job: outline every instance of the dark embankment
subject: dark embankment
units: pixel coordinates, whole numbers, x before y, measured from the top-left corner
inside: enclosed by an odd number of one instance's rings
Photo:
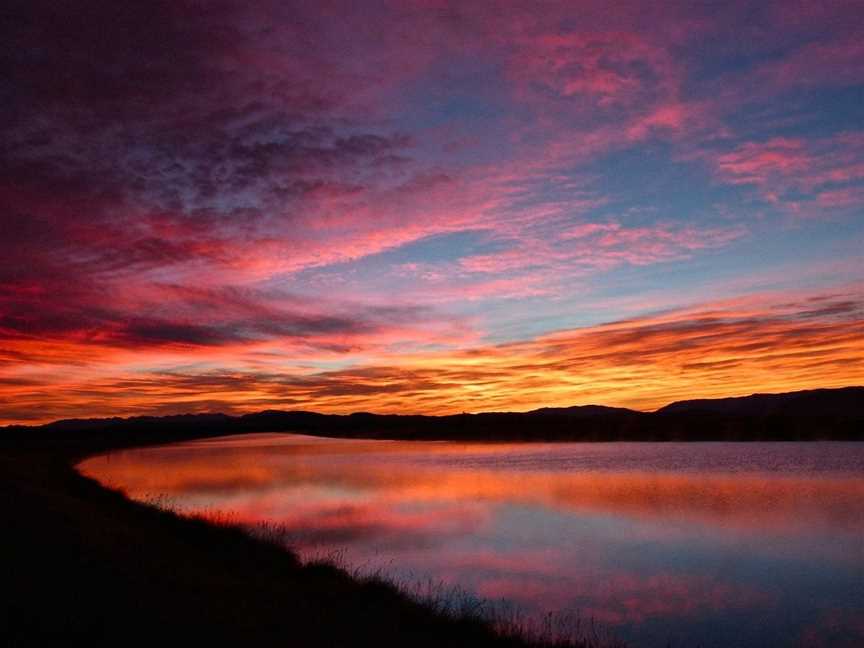
[[[392,586],[373,579],[357,580],[332,565],[300,565],[291,552],[230,527],[215,526],[136,503],[75,473],[72,463],[86,455],[118,446],[115,442],[92,433],[86,442],[67,438],[64,447],[37,442],[0,445],[0,504],[4,513],[0,547],[4,601],[0,606],[0,644],[7,646],[81,645],[294,646],[529,646],[527,640],[497,634],[475,615],[454,616],[412,601]],[[172,435],[154,434],[161,441],[172,440]]]
[[[803,391],[781,394],[760,394],[737,398],[683,401],[671,404],[653,413],[591,405],[566,408],[544,408],[525,413],[487,413],[444,416],[380,415],[365,413],[346,415],[327,415],[303,411],[268,411],[236,417],[218,414],[61,421],[38,427],[11,426],[0,431],[6,440],[41,438],[61,442],[71,434],[80,439],[89,435],[113,435],[120,439],[135,437],[147,439],[157,431],[177,437],[192,434],[237,434],[247,432],[294,431],[323,436],[420,440],[603,441],[767,441],[864,440],[864,386]]]

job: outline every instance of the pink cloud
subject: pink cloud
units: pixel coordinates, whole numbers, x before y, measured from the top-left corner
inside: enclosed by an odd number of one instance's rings
[[[854,207],[860,204],[861,184],[864,180],[864,135],[858,131],[815,140],[777,137],[763,142],[747,142],[728,152],[709,158],[719,178],[726,183],[755,186],[763,199],[780,207],[804,215],[820,215],[825,209]]]
[[[371,342],[341,334],[325,334],[318,349],[272,343],[240,347],[235,343],[214,346],[203,356],[168,347],[148,356],[148,364],[137,364],[133,350],[103,348],[77,338],[50,343],[39,340],[7,344],[0,359],[0,377],[7,404],[1,417],[12,423],[40,402],[38,412],[46,419],[72,415],[152,412],[157,400],[167,412],[212,409],[243,411],[298,405],[333,412],[368,411],[441,413],[486,410],[514,410],[592,402],[650,409],[678,399],[859,384],[862,377],[862,310],[860,286],[845,291],[803,294],[765,294],[726,300],[498,345],[465,344],[429,350],[416,343],[405,349],[382,333],[373,332]],[[345,362],[347,367],[322,371],[313,361]],[[86,347],[88,362],[80,362]]]
[[[702,151],[718,178],[794,214],[852,213],[862,202],[864,139],[861,133],[741,139],[725,119],[752,103],[771,102],[799,90],[861,81],[854,6],[769,5],[762,13],[736,3],[709,11],[668,4],[647,15],[633,6],[596,2],[519,5],[410,3],[371,10],[337,2],[342,21],[310,5],[297,17],[279,1],[217,6],[204,24],[189,7],[157,2],[150,12],[119,2],[77,11],[66,5],[36,0],[20,5],[30,19],[7,21],[14,97],[3,105],[0,197],[5,213],[0,274],[0,363],[17,397],[32,403],[48,366],[69,365],[71,399],[88,400],[84,383],[107,385],[111,366],[123,375],[167,366],[224,364],[232,397],[250,385],[246,372],[280,360],[293,371],[316,371],[310,364],[390,361],[393,352],[466,347],[490,332],[451,311],[476,309],[480,300],[577,297],[585,284],[616,268],[684,260],[731,244],[750,233],[742,226],[697,223],[695,212],[625,219],[625,197],[603,190],[603,156],[662,141],[677,152]],[[455,232],[476,236],[486,247],[440,261],[418,258],[361,276],[358,262]],[[464,108],[465,119],[439,119],[451,109],[429,99],[444,94]],[[745,25],[755,37],[729,43],[730,28]],[[257,385],[255,399],[273,398],[269,379]],[[723,54],[716,62],[702,55],[706,41]],[[725,60],[751,61],[726,70]],[[273,286],[303,287],[294,295]]]

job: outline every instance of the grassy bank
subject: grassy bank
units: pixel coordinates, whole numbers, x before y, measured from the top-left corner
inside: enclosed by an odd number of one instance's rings
[[[380,579],[358,579],[329,564],[304,565],[277,543],[251,537],[239,529],[188,519],[133,501],[76,473],[73,464],[88,455],[118,446],[116,442],[90,438],[86,443],[19,443],[0,446],[0,500],[4,524],[0,539],[3,589],[8,602],[0,604],[0,643],[9,646],[50,645],[117,645],[167,643],[305,646],[528,646],[541,644],[495,629],[476,614],[449,611],[427,603],[419,603]],[[590,640],[557,644],[586,647]]]

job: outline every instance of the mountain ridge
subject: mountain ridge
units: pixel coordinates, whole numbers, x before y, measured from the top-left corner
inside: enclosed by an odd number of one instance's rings
[[[137,439],[213,436],[254,432],[300,432],[316,435],[355,438],[425,440],[538,441],[691,441],[726,440],[864,440],[864,385],[769,394],[758,393],[739,397],[676,401],[653,412],[597,405],[540,408],[526,412],[492,412],[435,416],[414,414],[377,414],[366,412],[347,414],[326,414],[302,410],[287,411],[268,410],[240,415],[213,413],[79,419],[66,419],[38,426],[7,426],[0,429],[0,437],[11,440],[33,436],[61,441],[74,437],[125,434]]]

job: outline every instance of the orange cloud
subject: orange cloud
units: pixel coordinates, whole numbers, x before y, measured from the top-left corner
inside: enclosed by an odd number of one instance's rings
[[[190,355],[162,356],[166,364],[157,369],[133,365],[130,357],[94,366],[75,364],[81,349],[58,356],[69,370],[22,368],[14,363],[2,367],[0,387],[6,403],[0,416],[8,422],[27,419],[27,412],[36,412],[37,421],[69,416],[220,410],[240,412],[276,407],[314,409],[326,412],[358,411],[444,413],[491,410],[525,410],[544,405],[599,403],[649,410],[678,399],[861,384],[864,380],[864,305],[859,286],[829,294],[791,295],[757,295],[590,327],[562,331],[519,342],[424,352],[369,347],[369,361],[330,371],[316,371],[313,364],[287,364],[283,354],[229,347],[218,350],[223,360],[232,359],[239,368],[227,372],[220,361],[195,368]]]

